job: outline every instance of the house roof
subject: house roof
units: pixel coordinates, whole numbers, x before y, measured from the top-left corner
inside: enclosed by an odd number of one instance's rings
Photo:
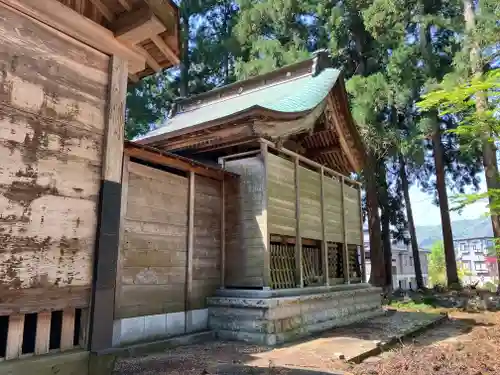
[[[155,139],[160,136],[177,132],[217,120],[222,121],[236,115],[239,115],[256,110],[264,111],[271,115],[295,115],[300,116],[311,111],[323,102],[336,83],[341,72],[333,68],[324,68],[315,75],[310,69],[297,72],[293,75],[291,71],[284,74],[285,78],[276,82],[261,86],[250,85],[245,81],[230,85],[190,99],[188,105],[183,106],[175,115],[166,121],[158,128],[135,140],[140,142]],[[286,66],[279,71],[287,70]]]

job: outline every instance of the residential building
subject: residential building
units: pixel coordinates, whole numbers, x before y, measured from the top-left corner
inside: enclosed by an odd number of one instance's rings
[[[498,273],[495,267],[491,267],[497,262],[488,262],[489,255],[494,246],[493,238],[489,237],[483,237],[479,238],[464,238],[454,240],[454,245],[457,256],[457,262],[465,269],[466,273],[464,280],[464,284],[473,284],[477,283],[481,285],[488,282],[495,282]]]
[[[417,284],[414,268],[414,259],[411,246],[407,245],[402,242],[397,242],[392,244],[392,269],[393,289],[415,289]],[[364,227],[364,243],[366,267],[366,276],[368,281],[370,276],[371,266],[370,247],[368,229]],[[421,268],[423,277],[424,285],[428,285],[428,256],[431,251],[424,249],[419,249]]]

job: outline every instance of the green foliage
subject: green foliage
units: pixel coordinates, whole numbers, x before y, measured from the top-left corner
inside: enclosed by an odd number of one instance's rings
[[[443,241],[437,241],[432,245],[431,250],[429,257],[428,271],[429,273],[429,279],[431,286],[442,285],[447,285],[446,267],[446,263],[445,259]],[[466,276],[471,276],[472,274],[469,270],[464,267],[459,261],[457,267],[459,279],[462,282]]]

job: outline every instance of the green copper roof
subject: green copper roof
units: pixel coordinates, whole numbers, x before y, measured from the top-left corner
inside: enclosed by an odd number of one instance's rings
[[[309,73],[283,81],[254,89],[245,90],[234,96],[214,101],[193,109],[178,113],[173,117],[169,119],[160,127],[137,139],[145,141],[149,138],[177,131],[247,111],[251,109],[259,108],[282,113],[297,113],[312,110],[323,101],[335,84],[340,74],[339,70],[331,68],[325,68],[316,77]]]

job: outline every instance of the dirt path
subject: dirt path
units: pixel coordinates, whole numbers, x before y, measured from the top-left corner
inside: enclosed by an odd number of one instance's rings
[[[375,339],[382,341],[403,330],[415,327],[415,321],[427,321],[426,314],[416,314],[412,317],[407,314],[399,314],[393,317],[387,316],[374,319],[368,322],[334,330],[317,337],[280,348],[271,348],[232,342],[215,342],[179,348],[165,352],[144,357],[121,360],[116,367],[116,375],[178,375],[199,375],[203,374],[234,375],[276,375],[281,374],[304,375],[340,374],[345,370],[353,370],[352,366],[338,357],[342,351],[346,356],[350,352],[373,348]],[[452,339],[472,326],[471,321],[457,320],[437,326],[415,340],[414,345],[427,346],[443,340]],[[377,359],[384,360],[390,356],[386,353]]]

